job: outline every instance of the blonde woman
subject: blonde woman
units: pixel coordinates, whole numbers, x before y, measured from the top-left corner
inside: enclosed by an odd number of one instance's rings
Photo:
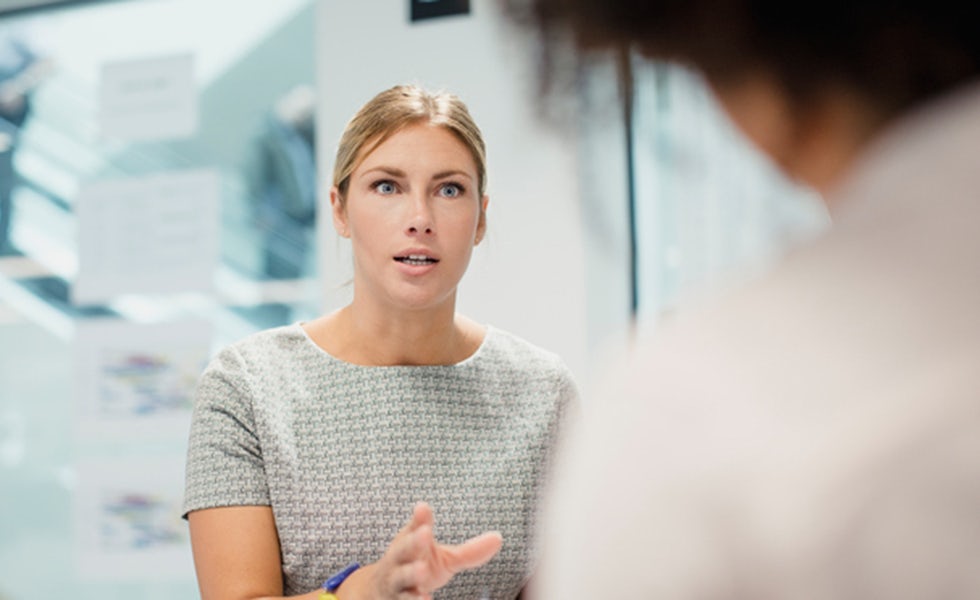
[[[330,199],[336,231],[351,242],[354,261],[353,299],[349,305],[311,321],[257,333],[225,349],[211,363],[200,381],[190,438],[185,506],[203,600],[244,600],[285,597],[320,598],[517,598],[532,573],[534,516],[556,438],[577,395],[572,377],[560,358],[513,335],[455,313],[456,289],[486,229],[486,155],[482,135],[458,97],[400,85],[373,97],[351,120],[339,144]]]

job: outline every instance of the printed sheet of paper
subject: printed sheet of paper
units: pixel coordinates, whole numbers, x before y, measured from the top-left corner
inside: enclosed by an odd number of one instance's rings
[[[74,347],[76,432],[78,438],[103,441],[126,441],[171,440],[184,444],[188,434],[194,392],[199,378],[208,361],[211,348],[213,328],[209,322],[192,320],[157,324],[139,324],[122,321],[96,321],[81,321],[76,328]]]
[[[219,258],[220,180],[216,171],[203,169],[155,174],[148,176],[99,181],[88,185],[79,192],[76,205],[78,232],[79,269],[72,290],[72,301],[77,304],[94,304],[108,302],[119,295],[211,291]]]
[[[102,137],[109,139],[128,141],[148,141],[191,137],[197,132],[199,121],[198,93],[195,78],[193,54],[108,63],[102,66],[100,81],[100,102],[99,121]]]
[[[73,495],[74,552],[76,576],[82,581],[170,581],[193,580],[194,574],[187,524],[180,518],[183,492],[183,456],[168,458],[155,457],[149,458],[90,459],[75,464],[76,483]]]

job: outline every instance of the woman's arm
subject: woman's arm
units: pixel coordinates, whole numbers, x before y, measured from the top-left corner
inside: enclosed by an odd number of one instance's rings
[[[279,542],[271,508],[267,506],[232,506],[191,511],[188,516],[195,567],[202,600],[251,600],[283,598],[283,587]],[[315,600],[319,591],[315,590],[300,597]]]
[[[270,600],[283,598],[280,547],[271,508],[266,506],[236,506],[196,510],[188,514],[195,566],[202,600]],[[427,504],[421,503],[415,507],[411,520],[394,538],[381,559],[357,571],[347,579],[337,593],[342,600],[398,598],[430,598],[432,592],[443,586],[458,572],[480,566],[491,559],[500,549],[502,542],[499,533],[489,532],[455,546],[436,543],[433,534],[433,514]],[[316,600],[321,590],[314,590],[297,598]]]

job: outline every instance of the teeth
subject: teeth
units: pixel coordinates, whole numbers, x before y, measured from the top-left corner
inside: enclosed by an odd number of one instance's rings
[[[413,254],[399,257],[396,257],[396,260],[404,264],[416,266],[422,266],[434,264],[438,262],[438,260],[426,255]]]

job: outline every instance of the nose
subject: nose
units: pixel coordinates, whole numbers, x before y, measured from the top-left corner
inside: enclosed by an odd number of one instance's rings
[[[410,201],[411,202],[406,231],[410,235],[416,235],[421,234],[430,235],[434,233],[434,220],[432,210],[427,198],[422,194],[413,194]]]

